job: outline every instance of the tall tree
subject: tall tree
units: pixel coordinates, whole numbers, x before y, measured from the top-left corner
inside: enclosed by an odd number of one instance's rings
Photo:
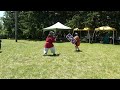
[[[94,28],[102,26],[108,25],[115,28],[119,31],[120,29],[120,11],[19,11],[18,14],[18,37],[21,38],[28,38],[26,37],[33,39],[41,38],[42,36],[42,29],[49,26],[54,24],[59,21],[60,22],[71,27],[72,28],[80,28],[89,27],[94,29]],[[3,24],[5,28],[8,32],[9,37],[10,37],[14,38],[15,28],[14,30],[15,24],[15,20],[14,13],[13,13],[10,11],[6,11],[5,13],[5,17],[3,19]]]

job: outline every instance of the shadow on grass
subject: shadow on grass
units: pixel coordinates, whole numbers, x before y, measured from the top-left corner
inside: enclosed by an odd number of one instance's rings
[[[27,42],[16,42],[19,43],[27,44]]]
[[[46,56],[55,57],[60,55],[61,54],[58,54],[54,55],[43,55]]]
[[[40,41],[44,41],[46,40],[36,39],[25,39],[28,41],[34,41],[35,42]]]
[[[70,41],[57,41],[54,43],[65,43]]]
[[[0,51],[1,54],[3,52],[1,51]]]
[[[74,52],[84,52],[82,50],[78,51],[75,50]]]

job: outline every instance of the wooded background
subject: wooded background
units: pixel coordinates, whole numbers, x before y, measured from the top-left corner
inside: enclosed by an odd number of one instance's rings
[[[118,32],[119,34],[120,30],[120,11],[18,11],[18,39],[41,39],[43,37],[42,32],[43,28],[45,28],[54,24],[57,22],[61,22],[61,23],[70,27],[74,29],[75,28],[81,28],[88,27],[94,30],[96,28],[101,26],[105,26],[109,25],[111,27],[115,28]],[[2,23],[0,23],[0,34],[1,38],[14,38],[15,36],[15,16],[13,11],[5,11],[4,17],[3,17],[0,19],[4,22]]]

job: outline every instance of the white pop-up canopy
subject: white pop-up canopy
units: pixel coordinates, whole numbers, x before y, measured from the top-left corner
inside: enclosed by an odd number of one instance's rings
[[[72,29],[69,27],[64,25],[59,22],[57,22],[57,23],[49,27],[45,28],[43,28],[43,30],[44,32],[50,30],[63,29]]]

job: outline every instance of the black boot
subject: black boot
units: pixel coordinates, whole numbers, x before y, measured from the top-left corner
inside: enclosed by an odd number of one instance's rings
[[[79,52],[80,52],[80,50],[76,50]]]
[[[46,53],[42,56],[47,56],[47,53]]]
[[[53,56],[56,56],[56,54],[53,54]]]

